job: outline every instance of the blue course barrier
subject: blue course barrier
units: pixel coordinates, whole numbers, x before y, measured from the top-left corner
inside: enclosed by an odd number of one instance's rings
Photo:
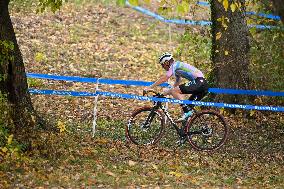
[[[210,21],[206,21],[202,20],[200,21],[188,20],[182,19],[184,20],[176,19],[167,19],[163,17],[162,16],[144,8],[138,6],[134,6],[132,5],[127,1],[126,0],[126,5],[137,11],[138,11],[144,14],[152,17],[160,21],[167,23],[177,24],[188,25],[193,25],[208,26],[212,24],[212,22]],[[248,26],[251,28],[262,29],[275,29],[279,28],[278,26],[262,25],[261,25],[252,24]]]
[[[236,108],[250,110],[266,110],[280,112],[284,112],[284,107],[259,106],[251,105],[245,105],[233,104],[221,103],[207,102],[197,101],[181,100],[166,98],[154,98],[128,94],[124,94],[108,92],[96,91],[95,93],[89,92],[66,91],[50,90],[29,89],[31,94],[56,95],[66,96],[85,97],[93,97],[98,95],[128,99],[134,99],[148,101],[155,101],[175,103],[183,104],[191,104],[201,106],[212,106],[222,108],[222,107],[227,108]],[[135,85],[138,86],[150,86],[153,82],[138,81],[132,80],[119,80],[96,78],[86,78],[74,76],[62,76],[42,74],[30,73],[26,76],[30,78],[45,79],[60,80],[64,81],[81,82],[85,82],[105,84]],[[284,96],[284,92],[261,91],[245,90],[222,89],[214,88],[210,88],[209,92],[217,93],[238,94],[259,95],[272,96]],[[168,87],[171,85],[165,83],[160,86]]]
[[[231,104],[224,103],[206,102],[199,101],[179,100],[170,98],[166,98],[148,97],[129,94],[125,94],[108,92],[99,91],[93,92],[87,92],[67,91],[49,90],[29,89],[30,94],[52,95],[68,96],[83,97],[93,97],[98,95],[110,97],[129,99],[133,99],[145,101],[153,101],[166,102],[180,104],[190,104],[198,106],[211,106],[221,108],[235,108],[249,110],[274,111],[277,112],[284,112],[284,107],[262,106],[249,105]]]
[[[266,18],[276,20],[280,20],[280,16],[274,15],[272,14],[258,13],[250,11],[245,13],[247,15],[255,15],[257,16]],[[202,2],[201,1],[197,2],[197,4],[203,6],[208,6],[206,7],[210,6],[210,3],[206,2]]]
[[[210,87],[209,92],[213,93],[230,94],[247,95],[265,96],[284,96],[284,92],[265,91],[249,90],[244,90],[228,89],[212,88],[211,89]]]
[[[27,77],[31,78],[44,79],[60,80],[65,81],[82,82],[97,83],[99,79],[99,83],[102,84],[117,84],[131,86],[129,85],[140,86],[149,86],[154,83],[152,82],[141,81],[129,80],[117,80],[111,79],[97,78],[90,78],[74,76],[63,76],[55,75],[43,74],[31,73],[27,73]],[[170,84],[166,83],[164,83],[159,86],[166,87],[170,87]]]
[[[246,12],[246,15],[254,15],[266,18],[276,20],[280,21],[278,20],[280,20],[280,16],[278,16],[271,14],[258,13],[252,12]]]
[[[152,17],[160,21],[167,23],[179,24],[190,25],[197,25],[206,26],[211,25],[211,22],[209,21],[199,21],[185,20],[171,19],[167,19],[161,16],[146,9],[138,6],[133,6],[127,1],[126,0],[126,5],[130,6],[133,9],[147,15]]]
[[[198,1],[197,4],[203,6],[210,6],[210,3],[206,2],[204,2]]]
[[[83,82],[97,83],[99,79],[99,83],[102,84],[115,84],[124,85],[131,86],[129,85],[138,86],[149,86],[154,83],[152,82],[143,81],[131,80],[118,80],[112,79],[96,78],[90,78],[74,76],[65,76],[53,75],[45,74],[31,73],[27,73],[27,77],[31,78],[44,79],[60,80],[64,81]],[[249,95],[270,96],[283,96],[284,98],[284,92],[265,91],[249,90],[245,90],[227,89],[213,88],[209,88],[209,92],[214,93],[228,94]],[[167,83],[164,83],[159,86],[166,87],[170,87],[171,85]]]

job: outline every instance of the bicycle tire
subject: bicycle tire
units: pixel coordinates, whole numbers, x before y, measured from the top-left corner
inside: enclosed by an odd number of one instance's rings
[[[186,127],[187,139],[188,141],[194,149],[202,151],[213,151],[218,149],[222,146],[223,146],[227,139],[229,130],[228,125],[224,117],[219,113],[212,110],[203,110],[193,115],[193,117],[189,120],[188,121]],[[217,139],[216,141],[214,140]]]
[[[153,108],[153,107],[146,106],[138,109],[133,112],[130,119],[129,118],[128,124],[125,131],[126,137],[128,140],[137,145],[153,145],[157,143],[161,138],[163,136],[165,128],[165,120],[164,115],[161,110],[155,110],[154,113],[154,117],[152,121],[149,125],[149,128],[141,128],[141,124],[145,121]],[[153,121],[157,121],[155,122],[153,124]],[[149,133],[152,131],[154,133]]]

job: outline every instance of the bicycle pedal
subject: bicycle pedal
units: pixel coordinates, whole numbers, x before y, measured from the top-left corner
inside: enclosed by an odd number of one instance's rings
[[[179,140],[175,142],[177,143],[176,144],[179,146],[181,146],[183,143]]]
[[[186,138],[183,138],[181,139],[177,141],[176,140],[176,145],[177,143],[179,147],[180,146],[182,145],[186,142]]]
[[[142,131],[146,132],[146,130],[147,132],[150,127],[142,127],[142,129],[141,127]]]

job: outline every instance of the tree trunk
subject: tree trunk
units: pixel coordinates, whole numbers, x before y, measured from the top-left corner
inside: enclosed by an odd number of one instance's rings
[[[3,60],[0,66],[0,73],[5,79],[0,80],[0,89],[1,93],[7,95],[7,99],[9,107],[7,111],[10,115],[9,117],[11,118],[14,125],[12,131],[20,142],[29,142],[29,136],[37,121],[38,117],[32,105],[31,99],[28,91],[27,80],[23,61],[21,53],[18,45],[13,27],[9,13],[8,6],[10,0],[0,0],[0,41],[10,41],[14,43],[14,50],[9,54],[15,58],[13,60],[7,59]]]
[[[212,35],[212,45],[211,56],[213,64],[213,81],[217,87],[221,88],[242,89],[249,89],[249,52],[250,48],[249,39],[249,32],[248,28],[246,24],[245,16],[244,11],[245,13],[245,0],[238,0],[242,5],[240,9],[236,9],[233,13],[230,7],[230,5],[236,1],[229,0],[229,5],[227,11],[225,9],[222,3],[217,0],[211,0],[211,13],[212,27],[211,31]],[[227,95],[223,94],[221,95],[217,95],[216,100],[219,101],[223,101],[227,103],[247,103],[247,98],[237,95]]]
[[[274,9],[275,9],[275,13],[279,15],[283,24],[284,24],[284,1],[282,0],[272,0]]]

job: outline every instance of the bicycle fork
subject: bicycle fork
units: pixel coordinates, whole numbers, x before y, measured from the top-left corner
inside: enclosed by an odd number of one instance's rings
[[[152,122],[153,121],[155,112],[158,108],[157,107],[153,107],[150,113],[147,118],[142,127],[144,128],[148,128]]]

